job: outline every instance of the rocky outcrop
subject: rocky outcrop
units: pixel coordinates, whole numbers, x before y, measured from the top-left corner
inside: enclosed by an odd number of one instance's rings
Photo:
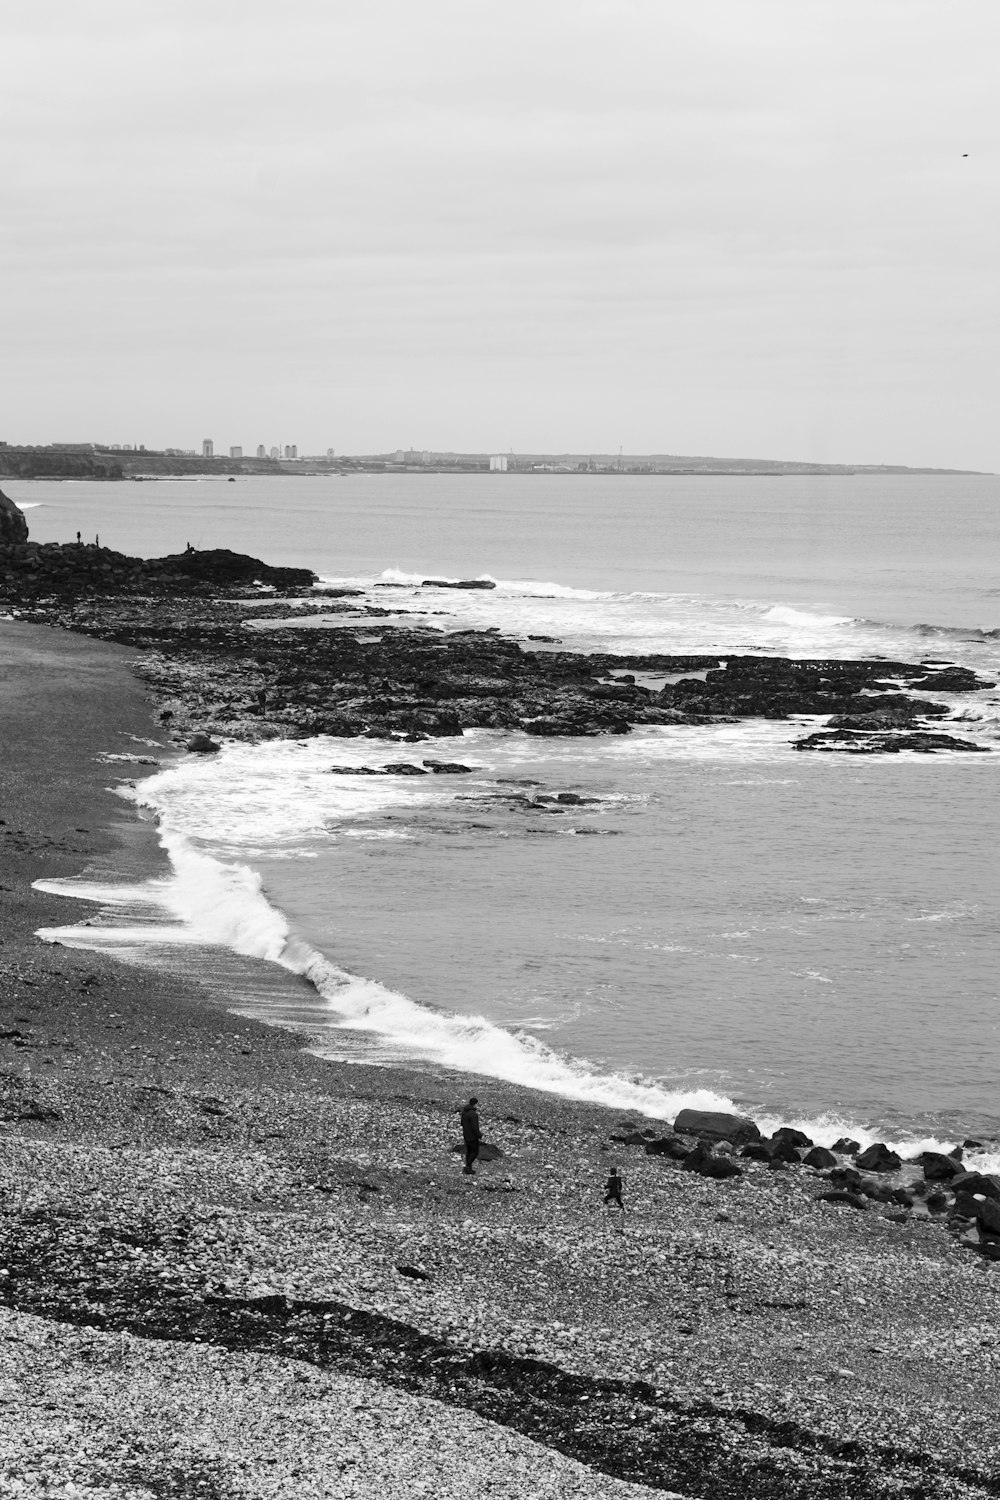
[[[11,602],[48,597],[71,601],[83,596],[108,595],[123,600],[130,595],[149,593],[212,593],[260,584],[282,590],[308,590],[316,578],[310,570],[271,567],[260,560],[224,549],[201,552],[195,550],[158,559],[134,558],[94,543],[41,544],[28,542],[26,525],[22,542],[0,542],[0,596]]]
[[[13,500],[0,491],[0,547],[11,547],[27,543],[29,533],[26,519],[23,513]]]
[[[496,588],[497,584],[493,580],[477,579],[456,581],[430,578],[422,580],[422,587],[457,589],[468,590],[492,590]]]
[[[902,696],[898,684],[927,679],[926,666],[888,661],[794,661],[754,657],[579,654],[528,649],[492,630],[445,633],[427,628],[418,615],[412,628],[395,623],[376,634],[371,623],[395,612],[371,604],[313,595],[310,571],[273,567],[229,550],[189,551],[158,559],[135,559],[98,545],[22,543],[0,548],[0,602],[41,623],[55,624],[135,647],[145,655],[140,670],[170,716],[171,731],[183,742],[197,732],[242,739],[378,736],[408,743],[483,728],[554,738],[629,734],[634,727],[700,725],[803,712],[829,714],[880,710],[903,723],[911,713],[941,718],[948,706]],[[864,753],[901,748],[899,737],[919,736],[922,747],[984,748],[912,727],[875,733],[842,729],[825,732],[861,743]],[[273,629],[311,613],[350,615],[338,630]],[[673,677],[689,672],[657,694],[633,679],[638,670]],[[260,603],[261,585],[279,594],[311,594],[293,608]],[[236,601],[254,599],[253,611]]]
[[[947,734],[917,730],[903,733],[895,732],[880,732],[873,722],[870,731],[860,732],[854,729],[841,728],[830,731],[819,731],[793,742],[794,750],[844,753],[857,755],[896,754],[905,751],[920,753],[933,753],[940,750],[981,753],[989,753],[988,747]]]

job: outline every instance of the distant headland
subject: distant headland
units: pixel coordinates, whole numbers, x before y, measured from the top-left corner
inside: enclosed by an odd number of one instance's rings
[[[170,448],[157,450],[135,445],[92,443],[54,443],[36,446],[0,442],[0,478],[130,480],[209,475],[308,475],[364,473],[459,473],[613,475],[729,475],[733,476],[979,474],[985,471],[867,464],[826,464],[789,460],[655,454],[558,453],[508,452],[503,454],[406,449],[374,454],[336,455],[331,448],[321,454],[299,456],[296,445],[256,449],[256,456],[245,455],[241,446],[231,446],[227,454],[216,454],[211,440],[205,440],[200,451]]]

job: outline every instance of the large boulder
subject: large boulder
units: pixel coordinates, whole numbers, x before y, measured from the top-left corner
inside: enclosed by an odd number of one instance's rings
[[[789,1126],[783,1126],[775,1130],[771,1138],[773,1142],[785,1141],[796,1147],[808,1149],[815,1145],[811,1138],[803,1132]]]
[[[677,1133],[715,1141],[729,1140],[735,1147],[760,1139],[761,1132],[753,1120],[730,1113],[705,1111],[693,1109],[683,1109],[674,1121],[673,1130]]]
[[[931,1151],[924,1151],[915,1159],[923,1169],[924,1178],[928,1181],[950,1181],[960,1175],[965,1175],[965,1168],[952,1155]]]
[[[19,545],[27,542],[29,533],[27,522],[23,513],[13,500],[0,491],[0,545],[7,546]]]
[[[899,1170],[902,1165],[901,1158],[893,1151],[883,1143],[875,1143],[857,1156],[857,1166],[865,1171],[892,1172]]]

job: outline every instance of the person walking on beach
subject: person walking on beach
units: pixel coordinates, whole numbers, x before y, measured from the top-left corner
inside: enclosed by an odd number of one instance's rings
[[[616,1204],[624,1216],[624,1205],[622,1196],[623,1180],[616,1165],[612,1165],[605,1187],[604,1205]]]
[[[482,1135],[477,1107],[478,1099],[473,1096],[461,1110],[461,1121],[465,1153],[464,1175],[474,1175],[473,1165],[479,1154]]]

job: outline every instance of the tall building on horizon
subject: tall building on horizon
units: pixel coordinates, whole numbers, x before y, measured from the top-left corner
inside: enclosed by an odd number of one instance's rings
[[[207,438],[203,440],[202,449],[202,456],[206,459],[210,459],[214,457],[214,443],[212,439]]]
[[[243,456],[242,446],[237,445],[235,446],[230,446],[229,455],[231,459],[241,459]]]
[[[259,444],[256,451],[256,455],[258,459],[264,459],[267,455],[265,445]]]

